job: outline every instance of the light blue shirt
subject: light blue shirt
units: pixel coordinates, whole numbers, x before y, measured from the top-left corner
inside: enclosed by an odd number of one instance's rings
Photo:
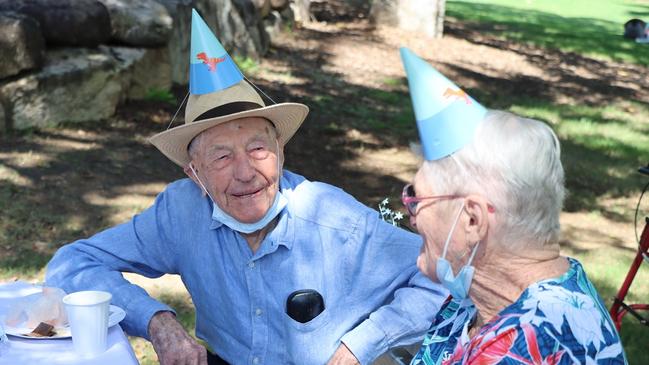
[[[133,272],[149,277],[158,277],[166,273],[179,274],[192,297],[196,310],[196,334],[224,359],[233,364],[325,364],[342,340],[362,364],[368,364],[391,347],[421,341],[447,292],[418,272],[416,262],[421,243],[420,237],[381,221],[377,212],[363,205],[341,190],[328,184],[312,182],[285,170],[279,186],[289,202],[280,215],[277,225],[265,238],[254,255],[240,234],[212,219],[212,203],[190,179],[173,182],[156,199],[154,205],[127,222],[61,248],[48,265],[46,278],[48,285],[58,286],[69,292],[87,289],[108,290],[114,295],[112,303],[126,309],[127,315],[122,324],[127,333],[146,338],[149,320],[157,312],[172,309],[147,295],[145,291],[123,279],[120,271]],[[324,297],[325,310],[307,324],[294,321],[285,312],[286,300],[289,294],[298,289],[315,289]]]

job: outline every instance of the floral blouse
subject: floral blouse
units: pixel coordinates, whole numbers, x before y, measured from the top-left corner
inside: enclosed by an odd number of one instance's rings
[[[622,346],[620,338],[606,309],[579,262],[569,257],[570,269],[559,278],[547,279],[533,284],[526,289],[516,301],[483,326],[475,337],[469,339],[468,330],[477,310],[469,300],[462,303],[451,300],[446,303],[436,317],[411,365],[426,365],[439,364],[446,365],[469,364],[628,364]]]

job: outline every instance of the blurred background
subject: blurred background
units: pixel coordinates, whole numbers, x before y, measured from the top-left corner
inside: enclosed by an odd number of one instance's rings
[[[548,123],[560,137],[569,193],[562,216],[562,253],[580,259],[609,307],[637,251],[635,208],[647,179],[635,171],[649,161],[649,46],[623,37],[624,23],[635,17],[649,22],[648,0],[472,0],[67,0],[0,0],[0,280],[43,281],[45,265],[58,247],[123,221],[149,206],[165,185],[184,174],[146,141],[149,136],[183,122],[182,102],[187,93],[191,8],[197,9],[246,76],[276,101],[303,102],[312,109],[309,117],[287,147],[286,167],[309,178],[338,185],[374,209],[386,197],[391,209],[403,210],[398,200],[403,185],[411,180],[420,162],[409,147],[418,135],[397,47],[408,46],[487,107],[507,110]],[[193,303],[179,280],[172,276],[151,280],[127,274],[156,297],[176,308],[185,327],[194,331]],[[634,320],[626,319],[621,334],[631,364],[645,363],[649,330]],[[649,300],[649,274],[642,267],[628,295],[629,303]],[[158,363],[154,351],[144,340],[131,338],[141,364]],[[646,201],[640,204],[640,218],[649,211]]]

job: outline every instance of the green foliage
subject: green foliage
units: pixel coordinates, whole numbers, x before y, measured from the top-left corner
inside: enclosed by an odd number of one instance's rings
[[[152,101],[164,102],[175,105],[176,101],[174,96],[170,90],[154,88],[147,90],[145,100]]]
[[[589,0],[566,1],[543,0],[527,1],[505,0],[484,0],[462,1],[447,1],[446,13],[448,17],[462,20],[467,28],[473,28],[486,33],[523,43],[529,43],[548,48],[574,52],[594,57],[619,61],[631,62],[643,65],[649,65],[649,46],[645,44],[638,44],[622,37],[624,23],[631,18],[649,15],[649,4],[617,0]]]
[[[257,61],[252,58],[235,55],[233,58],[234,61],[237,65],[244,75],[252,75],[258,71],[259,65]]]

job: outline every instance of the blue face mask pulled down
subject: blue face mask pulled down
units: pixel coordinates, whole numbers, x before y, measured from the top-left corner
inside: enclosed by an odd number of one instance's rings
[[[464,207],[464,204],[462,204],[449,233],[444,246],[442,257],[437,259],[436,272],[439,282],[450,291],[450,293],[454,299],[460,300],[467,299],[475,269],[474,267],[470,265],[478,248],[479,242],[476,244],[466,265],[461,268],[457,276],[454,275],[452,267],[449,261],[445,258],[450,241],[460,216]]]
[[[251,233],[260,230],[270,223],[275,217],[277,217],[287,204],[287,199],[282,195],[280,191],[276,191],[275,198],[273,203],[264,216],[259,221],[252,223],[243,223],[238,221],[225,212],[213,201],[213,209],[212,218],[220,222],[235,231],[243,233]]]
[[[213,206],[212,218],[220,222],[235,231],[247,234],[260,230],[270,223],[274,218],[278,216],[288,203],[288,200],[283,196],[279,190],[276,193],[273,203],[264,216],[259,221],[252,223],[246,223],[240,222],[221,209],[211,196],[202,182],[191,164],[189,166],[202,188],[210,198],[212,200]]]

